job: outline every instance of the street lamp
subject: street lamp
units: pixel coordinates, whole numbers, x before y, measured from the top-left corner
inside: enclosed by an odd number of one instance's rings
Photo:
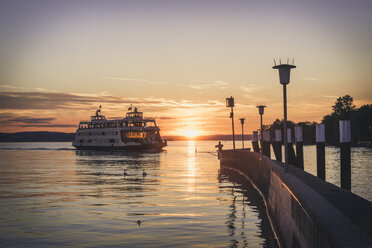
[[[290,81],[290,70],[294,68],[296,68],[296,66],[292,64],[293,65],[287,64],[282,64],[276,65],[275,61],[274,59],[275,66],[271,67],[274,69],[278,69],[279,71],[279,76],[280,82],[283,86],[283,98],[284,118],[284,130],[283,132],[284,136],[285,156],[285,169],[287,172],[288,168],[288,151],[287,142],[288,144],[287,137],[287,103],[286,86]]]
[[[234,98],[231,96],[230,98],[226,98],[226,107],[230,107],[231,108],[230,117],[232,120],[232,125],[233,141],[233,148],[235,151],[235,142],[234,125],[234,115],[233,111],[234,103]]]
[[[262,155],[263,153],[263,131],[262,116],[264,113],[264,108],[267,106],[263,105],[260,105],[256,107],[259,109],[260,121],[260,139],[261,145],[261,149],[260,151]]]
[[[240,120],[242,127],[242,147],[244,150],[244,126],[243,128],[244,124],[245,118],[240,118]]]

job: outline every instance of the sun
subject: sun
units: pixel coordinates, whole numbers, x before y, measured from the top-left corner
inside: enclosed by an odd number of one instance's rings
[[[182,130],[181,133],[182,135],[187,137],[190,138],[194,138],[200,134],[200,131],[194,130]]]

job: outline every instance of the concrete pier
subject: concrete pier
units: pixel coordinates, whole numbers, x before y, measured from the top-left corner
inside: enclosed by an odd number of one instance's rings
[[[288,165],[288,172],[284,172],[284,165],[277,161],[272,160],[258,153],[239,150],[221,150],[220,155],[220,163],[223,168],[229,170],[233,173],[237,173],[251,182],[260,193],[267,204],[267,212],[272,224],[273,230],[277,235],[281,247],[372,247],[372,230],[370,222],[372,218],[372,203],[346,190],[341,189],[334,185],[326,182],[294,166]]]

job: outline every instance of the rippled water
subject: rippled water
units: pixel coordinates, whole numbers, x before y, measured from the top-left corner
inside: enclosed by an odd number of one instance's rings
[[[351,174],[352,187],[351,191],[356,194],[357,194],[370,201],[372,201],[372,149],[370,148],[358,147],[360,148],[351,148],[351,168],[352,176]],[[340,187],[340,148],[334,147],[326,147],[326,181],[334,184]],[[305,170],[314,175],[316,175],[316,146],[304,146],[304,164]]]
[[[0,143],[0,247],[39,247],[72,246],[81,247],[211,247],[276,247],[275,239],[266,216],[263,202],[252,186],[219,170],[219,162],[213,153],[215,142],[170,142],[166,152],[149,154],[133,153],[81,152],[73,150],[70,143]],[[128,176],[122,175],[125,168]],[[144,177],[143,170],[148,174]]]

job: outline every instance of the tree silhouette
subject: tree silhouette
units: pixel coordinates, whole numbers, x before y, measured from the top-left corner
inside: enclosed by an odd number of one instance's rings
[[[350,96],[350,95],[346,95],[342,97],[340,97],[336,100],[335,105],[332,106],[333,113],[341,119],[350,119],[350,115],[352,111],[355,111],[356,107],[353,103],[353,97]]]

